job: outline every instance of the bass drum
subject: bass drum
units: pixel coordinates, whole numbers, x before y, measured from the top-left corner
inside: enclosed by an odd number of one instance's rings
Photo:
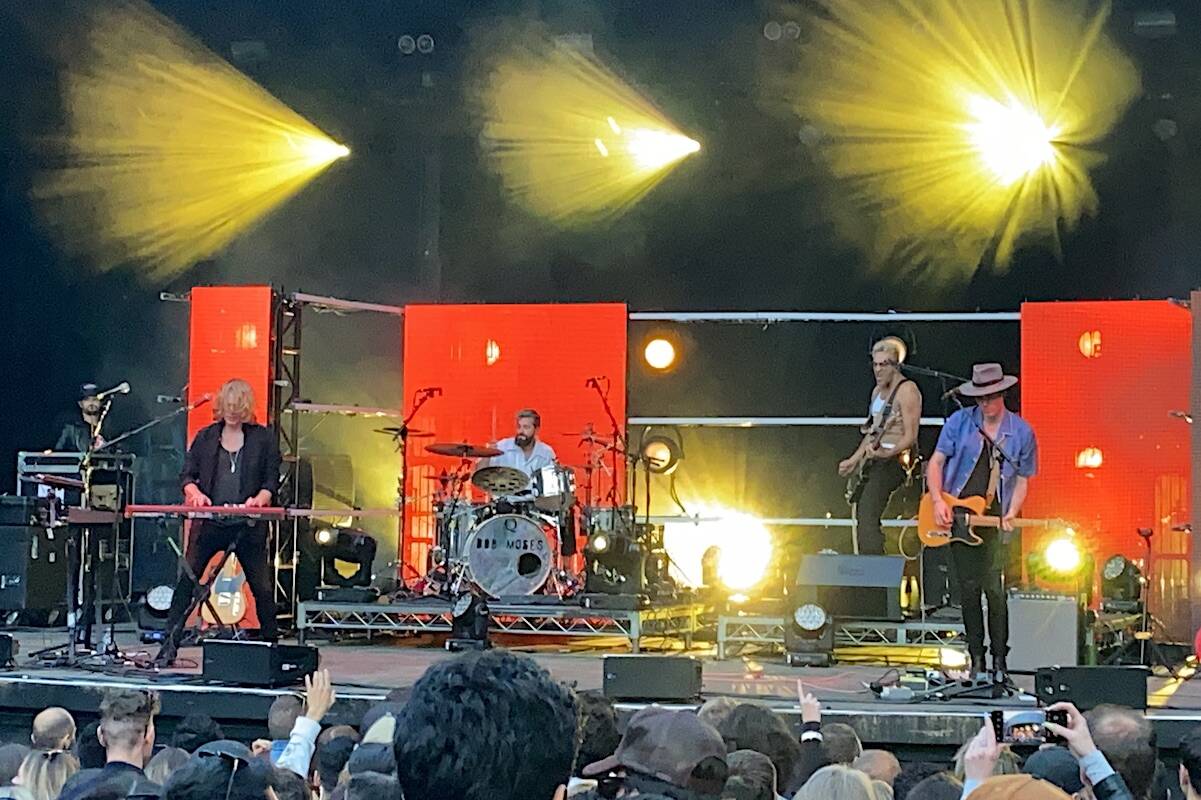
[[[473,530],[467,542],[465,556],[473,582],[491,597],[533,594],[544,586],[552,570],[551,537],[546,525],[538,519],[518,514],[500,514],[486,519]]]

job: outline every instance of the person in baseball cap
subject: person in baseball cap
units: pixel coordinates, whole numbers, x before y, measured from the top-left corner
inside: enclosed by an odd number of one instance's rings
[[[619,777],[648,791],[654,791],[656,782],[686,790],[699,797],[715,797],[720,794],[728,774],[725,744],[718,732],[688,711],[673,711],[657,706],[650,706],[639,711],[631,717],[616,752],[612,756],[585,766],[581,772],[585,778]]]

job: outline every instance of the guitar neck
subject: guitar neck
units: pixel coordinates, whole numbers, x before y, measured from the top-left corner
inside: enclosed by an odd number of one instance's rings
[[[992,515],[968,515],[968,526],[1000,527],[1003,517]],[[1015,518],[1012,523],[1014,528],[1033,527],[1049,527],[1060,523],[1060,520],[1029,518]]]

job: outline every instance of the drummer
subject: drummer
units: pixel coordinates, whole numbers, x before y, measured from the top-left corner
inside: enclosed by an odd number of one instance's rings
[[[553,449],[537,437],[542,425],[540,415],[534,409],[526,408],[516,413],[516,430],[514,436],[498,441],[495,446],[502,451],[501,455],[482,460],[477,466],[502,466],[516,468],[532,477],[544,467],[554,464],[556,460],[556,455]]]

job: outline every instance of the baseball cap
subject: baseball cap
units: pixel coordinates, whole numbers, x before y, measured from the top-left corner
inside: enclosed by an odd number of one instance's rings
[[[1052,747],[1037,751],[1028,757],[1023,767],[1023,772],[1051,783],[1070,794],[1077,792],[1083,787],[1079,764],[1069,751],[1062,747]]]
[[[658,706],[648,706],[631,717],[614,755],[585,766],[581,772],[583,777],[597,777],[620,767],[662,780],[675,786],[707,794],[716,794],[720,792],[727,773],[726,747],[719,733],[689,711],[674,711]],[[711,775],[695,773],[705,761],[717,767]]]
[[[99,388],[95,383],[89,382],[85,382],[79,386],[79,399],[82,400],[92,397],[96,397],[99,393]]]

